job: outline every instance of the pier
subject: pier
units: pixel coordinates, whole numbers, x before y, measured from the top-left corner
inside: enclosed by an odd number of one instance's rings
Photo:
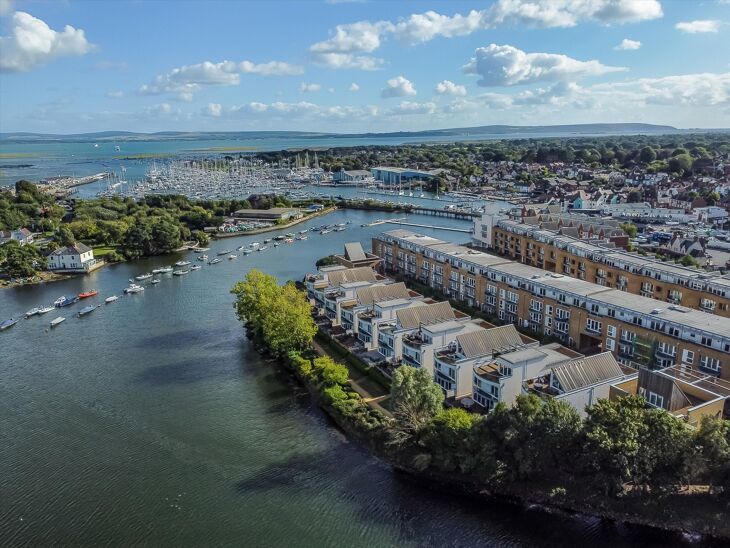
[[[471,229],[452,227],[448,227],[422,224],[406,222],[401,220],[387,220],[386,223],[408,226],[433,229],[443,230],[457,232],[467,233],[471,234],[472,230]]]

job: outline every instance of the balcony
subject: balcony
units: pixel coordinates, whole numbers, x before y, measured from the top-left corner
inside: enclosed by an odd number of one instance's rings
[[[655,357],[659,359],[670,359],[672,360],[676,359],[677,351],[676,353],[676,348],[668,349],[658,346],[655,352]]]
[[[405,335],[403,338],[403,344],[416,349],[420,349],[423,345],[428,344],[422,337],[419,332],[411,334]]]

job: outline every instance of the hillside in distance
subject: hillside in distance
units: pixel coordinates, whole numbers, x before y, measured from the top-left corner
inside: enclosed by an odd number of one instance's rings
[[[71,141],[80,142],[113,141],[117,142],[132,141],[188,140],[217,140],[287,138],[305,139],[310,138],[322,139],[365,138],[386,138],[390,137],[409,138],[427,137],[436,138],[470,137],[477,138],[481,135],[513,137],[518,138],[525,135],[549,136],[554,135],[582,135],[656,133],[676,133],[684,131],[672,126],[637,123],[598,123],[594,124],[583,124],[532,126],[494,125],[413,131],[375,133],[340,133],[289,131],[198,132],[187,132],[167,131],[151,133],[143,133],[124,131],[112,131],[72,134],[46,134],[23,132],[0,133],[0,142],[28,142]]]

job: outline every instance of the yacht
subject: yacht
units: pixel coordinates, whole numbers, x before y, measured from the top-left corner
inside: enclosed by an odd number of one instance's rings
[[[53,303],[55,307],[60,307],[62,304],[66,299],[65,295],[55,300],[54,303]]]
[[[278,247],[280,245],[279,242],[274,242],[273,245],[274,247]]]
[[[188,274],[191,271],[187,270],[175,270],[177,271],[173,271],[173,275],[178,276],[180,276]]]
[[[36,307],[26,312],[25,315],[26,319],[36,315],[40,313],[40,308],[38,307]]]
[[[191,264],[191,262],[190,261],[180,260],[175,263],[174,266],[181,267],[186,266]]]
[[[105,303],[111,303],[117,300],[119,296],[115,295],[111,295],[113,296],[108,297],[105,299]]]
[[[57,317],[50,322],[50,326],[53,327],[54,327],[65,321],[65,317]]]
[[[264,240],[264,244],[268,244],[271,243],[272,239],[270,238]]]
[[[306,234],[308,231],[308,229],[304,229],[304,230],[299,231],[299,234]]]
[[[329,229],[324,229],[320,231],[320,235],[324,235],[331,232]]]
[[[72,305],[79,301],[79,297],[75,295],[71,296],[67,296],[63,298],[65,299],[57,306],[61,307],[64,307]]]
[[[283,241],[286,243],[290,244],[294,242],[294,238],[287,238]]]
[[[171,267],[162,267],[160,268],[154,269],[152,272],[152,274],[156,274],[167,273],[172,272],[173,268]]]
[[[241,252],[244,251],[245,247],[246,246],[242,245],[237,248],[237,251]]]
[[[142,275],[140,275],[135,277],[136,280],[141,281],[152,278],[153,274],[151,273],[146,273]]]

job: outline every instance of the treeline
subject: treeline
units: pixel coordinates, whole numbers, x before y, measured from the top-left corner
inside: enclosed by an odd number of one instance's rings
[[[651,136],[627,136],[564,138],[512,139],[466,143],[401,145],[376,145],[356,147],[343,147],[317,151],[320,167],[330,171],[366,169],[378,165],[388,165],[426,169],[445,168],[463,176],[475,174],[473,163],[509,161],[550,164],[556,162],[575,163],[596,167],[602,166],[623,169],[642,167],[652,171],[664,171],[689,175],[696,168],[703,167],[714,158],[730,154],[730,136],[724,133],[678,134]],[[262,152],[255,155],[265,162],[293,161],[300,152],[291,151]]]
[[[234,289],[237,314],[257,343],[292,366],[305,381],[318,390],[327,406],[357,434],[393,462],[414,471],[448,477],[497,491],[512,492],[526,487],[560,501],[612,501],[618,499],[669,503],[667,497],[692,484],[705,486],[718,505],[730,502],[730,422],[707,417],[696,430],[665,411],[648,406],[644,399],[635,395],[614,401],[598,400],[583,420],[573,407],[560,400],[532,395],[520,396],[512,408],[500,403],[486,416],[444,406],[444,394],[427,370],[401,366],[393,374],[389,407],[393,415],[392,419],[366,405],[349,385],[347,368],[328,358],[317,358],[310,348],[316,329],[306,297],[291,283],[279,287],[274,278],[253,270]]]

